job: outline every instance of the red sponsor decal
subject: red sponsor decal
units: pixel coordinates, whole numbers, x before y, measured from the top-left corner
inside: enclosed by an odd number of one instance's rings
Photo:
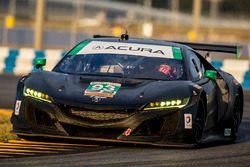
[[[129,136],[131,134],[132,130],[131,128],[128,128],[124,133],[125,136]]]
[[[188,116],[186,118],[186,123],[189,124],[191,120],[191,118],[192,117]]]
[[[159,66],[161,67],[157,70],[160,72],[164,73],[164,74],[169,76],[172,77],[173,77],[172,74],[174,74],[175,76],[176,72],[176,68],[170,68],[172,67],[165,64],[163,64]]]
[[[17,100],[15,106],[15,113],[14,111],[15,115],[19,115],[19,111],[21,106],[21,102],[23,101]]]
[[[184,121],[185,125],[185,129],[192,129],[192,114],[184,114],[184,119],[185,123]]]

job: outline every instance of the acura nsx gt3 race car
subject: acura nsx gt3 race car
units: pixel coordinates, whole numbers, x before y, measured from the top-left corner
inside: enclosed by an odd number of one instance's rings
[[[238,54],[239,48],[235,46],[190,43],[131,38],[126,33],[119,38],[115,37],[99,36],[83,41],[67,53],[51,71],[45,71],[41,68],[46,64],[46,59],[39,59],[35,60],[36,71],[20,78],[17,87],[15,106],[11,121],[13,125],[13,132],[24,138],[31,137],[67,138],[75,139],[157,145],[189,145],[193,146],[217,140],[235,141],[238,129],[241,122],[243,111],[243,90],[238,81],[231,74],[215,69],[198,51],[233,53]]]

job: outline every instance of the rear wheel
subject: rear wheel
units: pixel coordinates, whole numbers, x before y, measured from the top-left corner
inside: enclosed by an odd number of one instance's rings
[[[205,111],[206,113],[205,108],[204,101],[202,98],[199,102],[198,107],[196,118],[195,117],[193,128],[193,138],[194,142],[198,145],[201,144],[202,139],[203,135],[204,128],[205,124]]]

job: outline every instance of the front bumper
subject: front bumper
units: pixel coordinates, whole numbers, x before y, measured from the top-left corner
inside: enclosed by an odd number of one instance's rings
[[[190,143],[191,141],[192,129],[184,129],[184,113],[187,113],[195,115],[196,107],[197,107],[195,103],[191,103],[184,108],[180,109],[157,110],[153,111],[142,111],[134,110],[134,112],[128,114],[126,118],[92,121],[89,119],[83,119],[69,112],[68,106],[44,102],[26,96],[23,100],[23,104],[20,109],[20,113],[18,116],[14,114],[12,116],[11,121],[13,125],[13,132],[17,134],[26,135],[46,136],[51,137],[70,138],[83,139],[89,140],[89,139],[106,141],[133,142],[151,143],[156,142],[160,144],[172,142],[177,143]],[[128,135],[128,128],[130,132]]]

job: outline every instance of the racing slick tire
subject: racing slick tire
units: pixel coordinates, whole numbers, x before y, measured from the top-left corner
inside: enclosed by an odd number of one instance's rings
[[[239,126],[241,122],[242,116],[243,104],[242,99],[243,101],[242,96],[239,91],[239,93],[236,96],[234,103],[234,106],[232,116],[232,132],[231,137],[233,143],[236,140],[238,133]]]
[[[199,101],[198,106],[197,113],[194,123],[192,131],[193,137],[193,142],[197,145],[195,146],[199,146],[200,145],[202,141],[203,135],[205,124],[206,111],[205,107],[205,103],[203,99],[201,98]]]

